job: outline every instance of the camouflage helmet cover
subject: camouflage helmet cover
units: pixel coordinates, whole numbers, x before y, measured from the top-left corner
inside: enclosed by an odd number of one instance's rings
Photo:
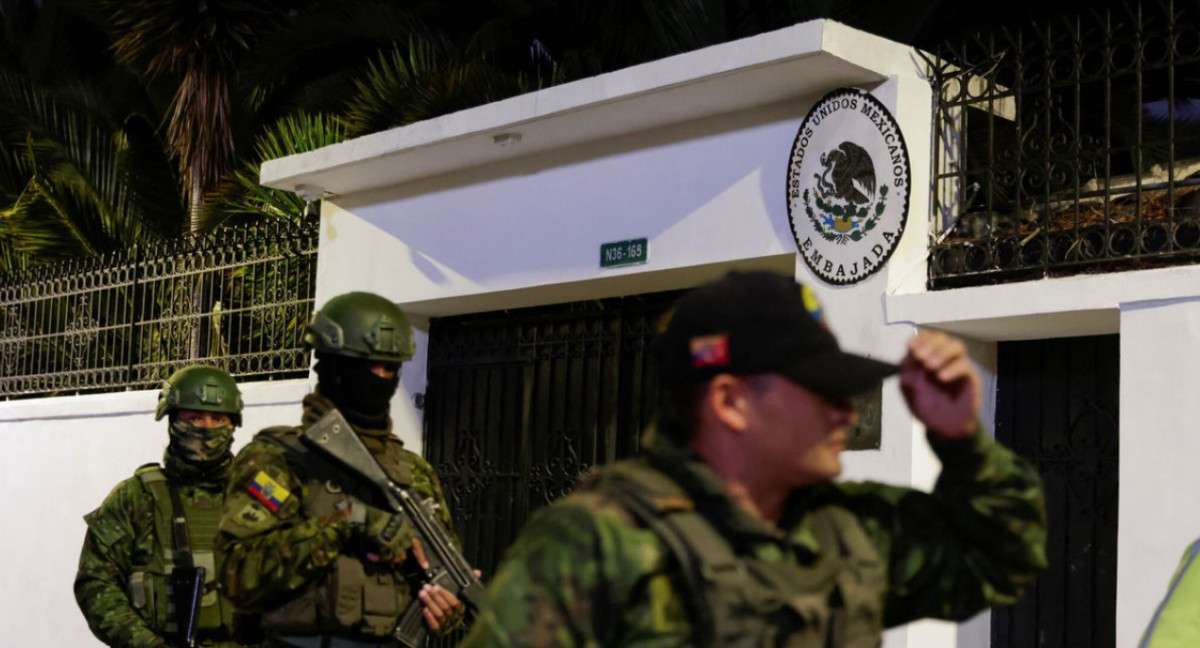
[[[401,309],[384,297],[368,292],[352,292],[333,297],[315,314],[304,335],[304,343],[319,352],[348,357],[387,362],[403,362],[412,358],[414,351],[413,333],[407,317]]]
[[[179,409],[226,413],[230,415],[235,426],[240,425],[243,403],[240,392],[234,379],[226,372],[215,367],[200,365],[193,365],[178,370],[165,381],[159,396],[155,419],[159,420],[168,414]]]

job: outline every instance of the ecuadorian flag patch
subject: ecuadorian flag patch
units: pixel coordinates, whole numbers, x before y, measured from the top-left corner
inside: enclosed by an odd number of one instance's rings
[[[259,471],[247,486],[247,490],[261,503],[273,512],[277,512],[281,506],[292,494],[285,487],[277,482],[263,471]]]
[[[729,340],[727,334],[703,336],[691,338],[689,348],[691,354],[692,364],[695,368],[715,367],[728,365],[731,361]]]

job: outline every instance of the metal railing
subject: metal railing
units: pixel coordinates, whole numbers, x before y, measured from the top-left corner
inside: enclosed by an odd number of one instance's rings
[[[312,313],[318,238],[317,220],[310,218],[298,224],[282,222],[219,230],[215,233],[163,243],[139,245],[130,251],[33,269],[17,275],[0,275],[0,397],[18,397],[154,387],[181,366],[198,362],[218,366],[238,377],[267,378],[304,377],[309,363],[301,345],[301,334]]]
[[[933,289],[1087,272],[1124,270],[1200,260],[1200,5],[1166,1],[1104,9],[942,48],[927,58],[934,90],[933,203],[928,284]]]

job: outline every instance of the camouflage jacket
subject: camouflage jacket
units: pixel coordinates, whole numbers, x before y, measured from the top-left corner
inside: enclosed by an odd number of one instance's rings
[[[878,483],[838,483],[798,490],[789,497],[778,526],[768,525],[731,501],[722,481],[695,455],[662,442],[639,460],[672,467],[670,473],[704,517],[739,554],[757,561],[811,564],[813,558],[836,548],[820,546],[811,521],[829,506],[841,510],[838,515],[858,524],[879,556],[857,576],[877,582],[883,618],[872,623],[890,627],[924,617],[963,620],[989,605],[1013,603],[1045,567],[1046,516],[1040,479],[1034,468],[982,432],[969,439],[948,442],[930,438],[944,468],[932,494]],[[522,533],[490,585],[485,608],[463,646],[467,648],[494,646],[692,646],[688,600],[677,565],[659,536],[636,521],[614,498],[584,488],[536,515]]]
[[[326,580],[337,580],[338,570],[350,569],[360,574],[380,571],[348,520],[338,514],[314,517],[307,512],[314,499],[334,497],[320,488],[310,488],[305,476],[309,467],[292,465],[295,458],[275,439],[294,433],[321,418],[334,405],[316,393],[305,398],[302,428],[272,428],[259,433],[233,460],[216,547],[219,577],[227,594],[241,610],[263,613],[264,625],[270,633],[272,620],[283,608],[323,587],[330,587]],[[393,480],[398,463],[411,466],[411,489],[422,496],[436,500],[442,523],[453,537],[451,517],[433,466],[418,455],[402,448],[402,442],[388,431],[355,430]],[[253,493],[267,479],[276,493],[274,502]],[[304,626],[288,634],[354,634],[347,630],[328,633]],[[405,608],[413,599],[406,593],[397,598]],[[398,590],[403,584],[403,578],[394,578]],[[344,565],[347,560],[357,565]]]
[[[1187,548],[1169,584],[1167,592],[1154,614],[1139,643],[1137,648],[1189,648],[1200,645],[1200,559],[1200,539]]]
[[[77,602],[95,636],[107,645],[120,648],[156,648],[170,645],[146,609],[136,608],[130,597],[131,577],[139,567],[150,564],[171,547],[171,539],[158,537],[155,500],[138,477],[134,476],[119,483],[96,510],[84,517],[88,527],[73,588]],[[221,507],[225,477],[231,457],[204,473],[167,452],[164,457],[164,471],[171,485],[189,505]],[[232,647],[237,643],[201,640],[200,645]]]

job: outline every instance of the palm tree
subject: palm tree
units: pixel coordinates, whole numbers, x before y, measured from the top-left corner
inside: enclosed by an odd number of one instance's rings
[[[239,63],[258,36],[281,22],[293,5],[280,0],[118,0],[101,3],[114,34],[112,49],[119,61],[132,65],[150,80],[169,74],[177,85],[170,105],[167,135],[168,149],[177,162],[191,216],[191,231],[198,231],[203,196],[214,189],[233,164],[234,154],[232,93]]]

